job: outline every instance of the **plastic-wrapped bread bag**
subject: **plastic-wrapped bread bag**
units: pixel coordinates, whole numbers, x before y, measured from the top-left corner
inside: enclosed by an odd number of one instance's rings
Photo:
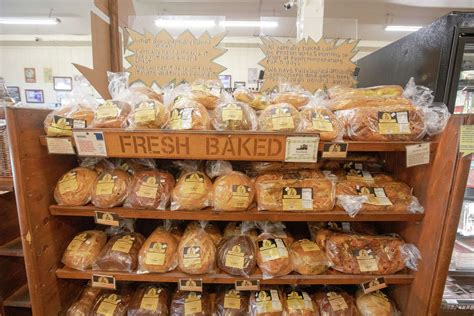
[[[131,176],[126,172],[116,167],[115,169],[103,172],[96,178],[93,184],[92,197],[92,202],[96,207],[103,208],[110,208],[122,205],[126,199],[129,193],[131,181]]]
[[[78,270],[85,270],[91,268],[92,264],[106,243],[108,238],[104,232],[95,230],[90,230],[88,231],[84,231],[76,235],[67,247],[62,257],[62,261],[67,267]]]
[[[141,284],[138,288],[133,295],[128,308],[128,316],[169,316],[169,310],[170,294],[167,288],[159,285],[149,284]]]
[[[129,303],[131,298],[129,294],[121,294],[114,291],[107,291],[99,296],[96,300],[92,312],[88,315],[93,316],[102,316],[106,315],[115,316],[126,316]]]
[[[338,288],[334,287],[325,287],[313,295],[313,300],[315,301],[316,305],[319,310],[320,315],[335,316],[361,316],[357,308],[353,298],[347,293]]]
[[[320,315],[317,307],[310,296],[306,291],[296,288],[287,288],[284,292],[285,299],[286,303],[286,308],[287,316],[318,316]]]
[[[236,290],[233,288],[223,288],[218,290],[215,303],[216,308],[216,316],[248,316],[249,314],[248,310],[249,304],[249,296],[248,292],[244,292]]]
[[[112,97],[112,100],[105,100],[97,109],[94,116],[93,127],[96,128],[125,128],[127,125],[127,119],[131,109],[130,100],[131,94],[128,88],[128,83],[129,73],[125,72],[113,73],[108,71],[109,87],[109,92]]]
[[[211,222],[196,221],[192,221],[187,225],[184,234],[188,233],[188,232],[196,229],[200,229],[204,228],[205,231],[210,237],[216,246],[222,239],[222,235],[220,230],[218,226]]]
[[[286,316],[285,307],[285,298],[281,290],[277,287],[265,287],[257,291],[251,292],[250,297],[250,302],[249,307],[251,316]]]
[[[278,88],[278,92],[273,95],[271,100],[273,104],[283,103],[287,103],[293,105],[298,111],[309,103],[311,98],[311,94],[298,86],[293,86],[288,82],[280,82]]]
[[[54,198],[59,205],[72,206],[80,206],[88,204],[91,200],[94,182],[97,177],[97,173],[93,169],[85,167],[79,167],[71,170],[64,174],[57,182],[54,192]]]
[[[147,94],[143,94],[132,90],[130,103],[131,103],[133,108],[128,117],[128,121],[130,129],[161,129],[166,122],[168,118],[168,113],[166,108],[163,103],[155,99],[150,98]]]
[[[182,169],[180,175],[172,192],[171,201],[171,210],[199,210],[211,205],[212,197],[212,183],[208,176],[203,172],[198,170],[200,169],[199,164],[186,163],[181,165]]]
[[[135,94],[141,94],[145,95],[148,99],[154,100],[159,102],[162,103],[164,102],[164,97],[163,92],[157,92],[151,88],[144,86],[132,86],[131,88],[130,86],[130,91]]]
[[[223,93],[216,108],[213,110],[212,119],[212,124],[214,129],[223,131],[224,130],[257,130],[257,117],[255,111],[246,103],[235,101],[229,93]]]
[[[76,301],[67,309],[66,316],[89,316],[92,311],[93,305],[97,298],[105,290],[98,288],[94,288],[90,286],[86,286],[83,290],[79,299]]]
[[[193,82],[191,86],[191,98],[204,106],[208,109],[211,110],[215,109],[218,103],[221,93],[223,89],[222,83],[218,80],[204,80],[200,79]]]
[[[243,102],[247,104],[257,111],[263,110],[270,104],[269,100],[269,96],[260,92],[253,92],[248,89],[244,87],[239,87],[232,93],[236,101]]]
[[[224,230],[223,236],[226,237],[230,237],[239,236],[243,233],[248,236],[249,236],[255,241],[258,236],[258,232],[257,230],[254,222],[229,222],[226,226]]]
[[[274,223],[270,222],[259,222],[258,224],[263,232],[258,237],[256,241],[257,243],[257,263],[262,273],[264,279],[274,278],[272,277],[287,275],[292,271],[292,266],[287,247],[282,239],[272,233]]]
[[[320,274],[326,271],[329,265],[327,257],[324,251],[322,251],[316,243],[307,239],[303,239],[293,242],[289,250],[290,257],[293,268],[293,270],[303,275],[315,275]]]
[[[361,316],[400,316],[401,314],[397,309],[394,302],[389,299],[383,292],[379,291],[372,292],[365,294],[360,290],[356,294],[356,304]]]
[[[262,111],[259,116],[259,129],[262,131],[289,132],[293,132],[301,130],[300,129],[301,118],[300,114],[293,105],[286,103],[277,103],[269,106]]]
[[[209,295],[205,292],[193,292],[177,291],[173,296],[170,309],[170,316],[212,316],[212,311],[211,313],[212,308],[211,301]]]
[[[156,228],[143,244],[139,252],[138,259],[139,263],[138,270],[139,273],[145,272],[162,273],[174,270],[177,266],[178,262],[177,250],[178,246],[178,240],[170,233],[171,226],[171,222],[167,221],[163,225]]]
[[[201,222],[197,225],[186,230],[178,245],[178,264],[181,271],[190,274],[204,274],[213,271],[215,267],[216,250],[216,246],[210,235],[206,232],[205,228],[208,223],[206,222]]]

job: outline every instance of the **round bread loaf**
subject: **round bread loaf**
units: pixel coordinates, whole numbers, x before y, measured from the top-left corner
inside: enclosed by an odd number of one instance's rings
[[[177,100],[173,104],[170,109],[169,119],[165,126],[167,129],[176,130],[209,130],[211,127],[210,118],[206,108],[200,103],[186,97],[182,97]]]
[[[246,226],[242,227],[242,222],[229,222],[225,227],[223,236],[226,237],[230,237],[239,236],[243,234],[250,237],[254,241],[258,238],[258,234],[257,230],[253,225],[247,228]]]
[[[295,108],[295,107],[287,103],[279,103],[268,106],[265,110],[264,109],[261,113],[259,117],[259,129],[263,131],[293,132],[299,130],[301,121],[300,114]]]
[[[199,210],[204,208],[210,206],[212,194],[212,183],[205,173],[198,171],[191,171],[187,172],[184,172],[179,178],[172,192],[171,210]]]
[[[109,170],[102,173],[97,177],[93,184],[92,197],[92,204],[97,207],[102,208],[110,208],[122,205],[127,198],[131,182],[131,176],[126,172],[117,168],[118,169]]]
[[[275,95],[272,100],[272,103],[276,104],[279,103],[286,103],[290,104],[299,110],[300,109],[309,103],[310,99],[310,95],[302,93],[294,92],[280,92]]]
[[[94,128],[123,128],[127,126],[127,119],[131,111],[131,107],[128,103],[120,101],[114,100],[107,100],[99,106],[95,112],[94,119],[92,124]]]
[[[248,316],[249,297],[248,293],[235,290],[236,289],[231,288],[231,289],[222,290],[217,292],[215,305],[216,309],[217,316]]]
[[[65,106],[48,114],[44,121],[44,128],[46,135],[51,137],[72,136],[72,128],[85,128],[90,126],[94,117],[94,112],[92,108],[88,106],[80,104],[72,106]]]
[[[194,230],[200,230],[204,229],[204,230],[210,237],[213,241],[216,246],[221,240],[222,236],[221,232],[218,226],[210,222],[205,222],[205,224],[201,224],[203,223],[197,221],[193,221],[188,224],[185,230],[185,234],[190,232]]]
[[[54,198],[59,205],[74,206],[80,206],[85,205],[90,202],[93,190],[93,186],[94,182],[97,177],[97,173],[92,169],[79,167],[69,171],[59,179],[56,185],[54,193]]]
[[[129,89],[132,93],[137,94],[141,94],[145,95],[150,99],[163,103],[163,96],[162,92],[161,94],[148,87],[144,86],[137,86],[133,87],[130,87]]]
[[[178,245],[178,264],[181,271],[190,274],[203,274],[214,270],[215,265],[216,249],[214,242],[208,233],[202,228],[200,229],[192,229],[185,232]]]
[[[165,123],[168,118],[167,116],[168,114],[166,108],[160,101],[149,99],[136,104],[134,108],[128,117],[129,127],[139,129],[158,129],[162,127]]]
[[[67,267],[78,270],[85,270],[91,268],[92,264],[106,243],[108,238],[104,232],[96,230],[89,230],[77,234],[69,244],[62,257],[62,261]]]
[[[170,316],[212,316],[211,300],[206,292],[193,292],[177,291],[173,296],[170,311]]]
[[[174,236],[168,231],[166,231],[163,227],[159,227],[152,232],[152,233],[146,240],[140,250],[138,258],[139,262],[139,266],[138,270],[141,272],[152,272],[161,273],[171,271],[175,269],[178,263],[177,252],[178,243]]]
[[[328,109],[324,107],[307,107],[300,112],[301,116],[301,128],[302,132],[318,132],[320,136],[320,141],[332,141],[338,138],[342,139],[344,132],[343,125],[333,113]]]
[[[328,260],[325,253],[319,247],[316,243],[311,241],[307,239],[303,239],[295,242],[291,245],[289,253],[293,268],[293,270],[303,275],[313,275],[320,274],[327,270],[328,266]]]
[[[287,275],[292,271],[292,267],[287,247],[282,239],[278,238],[272,234],[264,232],[257,237],[257,263],[265,278],[266,277],[271,277]]]
[[[144,284],[139,286],[132,297],[128,308],[128,312],[127,316],[169,316],[169,307],[170,296],[169,291],[165,288],[158,285],[148,284]]]
[[[318,316],[320,315],[315,303],[313,301],[310,296],[307,292],[295,289],[289,288],[284,292],[286,307],[287,316]]]
[[[258,291],[251,292],[250,297],[250,314],[253,316],[285,316],[285,300],[282,292],[277,288],[266,287]]]
[[[138,254],[145,240],[145,239],[140,233],[123,233],[114,236],[109,240],[96,259],[93,265],[94,270],[108,271],[131,272],[136,270],[138,263]]]
[[[242,235],[238,236],[224,238],[217,247],[217,266],[223,271],[232,275],[238,275],[248,277],[252,274],[255,269],[256,263],[256,248],[254,242],[250,236]]]
[[[379,291],[372,292],[364,295],[362,291],[358,291],[356,295],[356,305],[359,311],[361,316],[393,316],[398,315],[393,303],[383,292]]]
[[[115,292],[108,291],[108,292],[101,294],[96,300],[92,311],[89,316],[101,316],[105,315],[110,316],[126,316],[127,314],[128,305],[130,301],[130,295],[122,295]]]
[[[95,302],[97,298],[104,290],[99,288],[94,288],[88,285],[83,291],[79,299],[72,304],[68,309],[65,316],[89,316],[92,311]]]
[[[125,207],[144,209],[153,209],[164,210],[168,207],[171,195],[171,192],[175,184],[174,177],[169,172],[153,169],[147,169],[135,172],[133,176],[129,194],[125,203]]]
[[[254,110],[248,105],[244,103],[240,102],[233,102],[231,103],[221,103],[214,109],[212,119],[212,124],[215,130],[256,130],[257,126],[257,118]]]
[[[345,292],[337,288],[330,287],[326,289],[318,292],[313,295],[313,299],[317,306],[321,315],[334,316],[341,316],[345,315],[349,316],[359,316],[360,314],[357,308],[353,298]]]
[[[229,173],[219,177],[214,181],[213,188],[213,200],[212,204],[215,209],[221,211],[246,211],[251,205],[254,199],[255,193],[254,185],[249,177],[240,172],[233,171]]]

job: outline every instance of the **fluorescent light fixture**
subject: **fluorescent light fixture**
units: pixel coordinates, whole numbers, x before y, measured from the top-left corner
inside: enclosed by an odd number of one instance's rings
[[[422,28],[422,26],[412,26],[394,25],[388,25],[385,27],[385,31],[389,31],[408,32],[413,32],[418,30]]]
[[[158,19],[156,20],[155,21],[155,25],[159,27],[166,28],[211,28],[216,26],[216,22],[213,20],[194,20],[188,19],[190,20],[182,19]]]
[[[278,27],[279,23],[276,21],[233,21],[225,20],[227,21],[222,21],[218,24],[222,27],[251,27],[270,28],[274,28]]]
[[[62,22],[61,21],[61,20],[57,18],[29,18],[11,17],[13,18],[7,17],[0,17],[0,24],[11,25],[55,25]]]

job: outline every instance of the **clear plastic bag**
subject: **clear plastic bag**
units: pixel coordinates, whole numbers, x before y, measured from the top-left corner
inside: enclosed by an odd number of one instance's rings
[[[255,112],[248,104],[241,102],[236,102],[231,95],[224,93],[215,109],[213,110],[212,119],[212,124],[215,130],[225,131],[226,130],[257,130],[257,116]]]
[[[270,103],[269,99],[270,99],[268,95],[260,92],[253,92],[248,89],[244,87],[238,87],[233,93],[234,98],[239,102],[243,102],[247,104],[257,111],[264,110]]]
[[[187,225],[184,233],[187,233],[193,230],[197,230],[202,229],[208,234],[213,241],[216,246],[221,240],[222,236],[219,226],[218,226],[211,222],[203,221],[194,221],[192,222],[191,222]]]
[[[301,118],[301,132],[318,132],[320,136],[320,141],[341,141],[344,134],[344,127],[335,114],[333,114],[331,110],[322,105],[321,100],[313,98],[310,103],[302,108],[300,112]]]
[[[127,316],[169,316],[170,301],[171,297],[170,296],[169,289],[165,287],[160,284],[141,284],[135,292],[131,300],[128,308],[128,312]]]
[[[255,241],[258,236],[258,232],[256,228],[255,222],[229,222],[226,226],[223,234],[224,238],[226,237],[230,237],[239,236],[242,234],[249,236]]]
[[[293,270],[300,274],[305,275],[315,275],[320,274],[326,271],[329,266],[329,262],[326,255],[324,251],[322,251],[316,243],[311,241],[307,239],[302,239],[297,241],[293,242],[289,250],[290,258],[292,264]]]
[[[156,100],[150,99],[145,99],[145,95],[140,95],[137,97],[137,101],[134,105],[133,108],[128,117],[128,124],[130,129],[158,129],[162,128],[168,119],[169,115],[168,111],[162,103]]]
[[[251,316],[287,316],[285,310],[286,303],[285,298],[280,288],[273,286],[274,287],[267,286],[262,288],[258,291],[252,291],[250,294],[250,304],[249,308]]]
[[[157,227],[144,242],[138,254],[138,273],[162,273],[172,271],[177,267],[178,263],[177,249],[178,247],[178,240],[170,233],[171,226],[171,222],[165,222],[164,226]]]
[[[270,105],[261,112],[258,120],[259,130],[263,131],[292,132],[300,131],[301,118],[300,114],[296,108],[290,104],[286,103],[279,103]]]
[[[131,176],[126,172],[118,168],[101,173],[93,182],[92,197],[91,201],[93,205],[100,208],[111,208],[122,205],[128,196],[131,183]]]
[[[286,309],[287,316],[320,316],[319,311],[315,303],[307,292],[298,288],[293,287],[285,289],[284,293],[286,304],[285,311]]]
[[[89,316],[92,311],[95,302],[98,296],[102,294],[105,290],[98,288],[94,288],[90,286],[86,286],[83,290],[78,300],[76,301],[67,309],[66,316]]]
[[[222,83],[218,80],[206,80],[200,79],[193,82],[191,86],[191,98],[204,106],[208,109],[211,110],[215,109],[217,105],[223,89]]]
[[[292,105],[298,110],[309,104],[311,98],[311,94],[303,89],[299,86],[292,86],[289,82],[283,81],[279,83],[278,92],[273,94],[271,102],[274,104],[283,103],[287,103]]]
[[[94,261],[105,245],[107,241],[107,237],[104,232],[96,230],[87,230],[89,231],[84,231],[78,234],[71,240],[63,254],[62,261],[66,267],[83,271],[91,268]]]
[[[178,264],[181,271],[192,275],[210,273],[215,270],[216,248],[215,243],[210,234],[206,232],[205,227],[207,226],[207,222],[201,222],[192,228],[188,228],[181,239],[178,246]]]
[[[121,169],[133,175],[137,172],[149,169],[155,169],[156,167],[156,163],[154,159],[132,158],[134,159],[117,159],[116,162],[116,166]]]
[[[249,307],[249,292],[238,291],[233,288],[227,287],[226,288],[222,288],[217,291],[215,304],[216,308],[216,316],[249,316],[248,306]]]
[[[128,306],[130,302],[131,297],[130,293],[120,293],[113,291],[106,291],[99,296],[96,300],[90,316],[101,316],[105,315],[116,316],[125,316],[127,312]]]
[[[91,200],[92,192],[93,194],[94,182],[97,177],[97,173],[89,168],[79,167],[71,170],[64,174],[57,182],[54,192],[54,198],[59,205],[72,206],[82,206],[88,204]]]
[[[170,312],[170,316],[212,316],[212,310],[211,301],[209,295],[205,292],[193,292],[177,291],[173,296],[171,304]]]
[[[227,170],[222,170],[221,174],[214,182],[212,190],[213,194],[212,206],[218,211],[247,211],[254,201],[255,191],[254,185],[251,179],[243,173],[226,169]]]
[[[209,178],[212,179],[229,173],[233,171],[233,169],[232,164],[228,161],[218,160],[215,160],[211,161],[206,161],[205,168],[206,173]]]
[[[360,315],[356,305],[355,301],[352,296],[347,293],[339,288],[331,286],[326,286],[313,295],[313,299],[319,311],[320,315],[335,316],[358,316]]]
[[[372,292],[365,294],[360,290],[356,294],[356,304],[361,316],[401,316],[401,313],[397,309],[395,303],[386,296],[383,292],[379,291]]]
[[[161,103],[165,102],[164,101],[164,95],[163,91],[159,92],[157,92],[154,90],[148,87],[144,86],[132,86],[131,88],[130,86],[130,91],[135,94],[140,94],[144,95],[149,99],[157,101]]]
[[[259,174],[261,173],[275,171],[288,170],[295,171],[293,170],[312,169],[320,169],[320,163],[314,163],[292,162],[273,162],[255,161],[250,163],[246,169],[247,170],[253,171]]]
[[[280,222],[274,222],[265,221],[261,222],[255,222],[255,226],[259,228],[261,232],[266,232],[271,234],[283,240],[288,249],[291,246],[294,241],[294,238],[290,232],[286,229],[286,225],[284,223]]]
[[[171,210],[200,210],[211,205],[212,197],[212,183],[205,173],[200,171],[185,171],[183,170],[177,181],[172,193],[171,204]]]

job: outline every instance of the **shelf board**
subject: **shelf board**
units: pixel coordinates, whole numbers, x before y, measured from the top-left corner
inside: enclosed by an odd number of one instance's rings
[[[9,297],[3,302],[4,306],[7,307],[31,308],[31,304],[28,287],[27,284],[25,284],[17,290]]]
[[[303,284],[307,285],[326,284],[359,284],[363,282],[373,280],[375,276],[367,275],[350,275],[337,273],[331,274],[316,275],[306,276],[294,274],[270,279],[262,279],[262,274],[254,274],[247,278],[221,273],[202,275],[190,275],[180,272],[171,272],[160,274],[140,274],[120,272],[88,271],[79,271],[66,268],[56,269],[56,277],[63,279],[77,279],[90,280],[93,274],[113,275],[117,281],[159,282],[172,282],[176,283],[179,279],[202,278],[203,283],[224,284],[234,284],[236,280],[248,279],[253,280],[258,279],[263,284]],[[383,276],[387,284],[410,284],[415,277],[411,274],[395,274]]]
[[[22,238],[18,237],[0,246],[0,256],[5,256],[22,257],[23,255],[23,251],[22,246],[21,239]]]
[[[13,191],[14,187],[13,178],[12,176],[0,176],[0,191]]]
[[[327,212],[280,212],[258,211],[236,212],[219,212],[212,210],[188,211],[171,211],[167,210],[163,211],[155,210],[140,210],[125,208],[117,208],[103,209],[97,208],[91,205],[74,207],[51,205],[50,212],[52,215],[69,216],[76,216],[95,217],[95,211],[105,211],[117,213],[120,218],[162,219],[191,220],[228,221],[282,221],[287,222],[322,221],[345,221],[349,222],[362,221],[422,221],[424,214],[376,212],[360,212],[355,217],[351,217],[344,211],[337,209]]]
[[[450,269],[448,272],[448,276],[455,277],[465,277],[474,278],[474,269],[460,269],[456,270],[454,269]]]

